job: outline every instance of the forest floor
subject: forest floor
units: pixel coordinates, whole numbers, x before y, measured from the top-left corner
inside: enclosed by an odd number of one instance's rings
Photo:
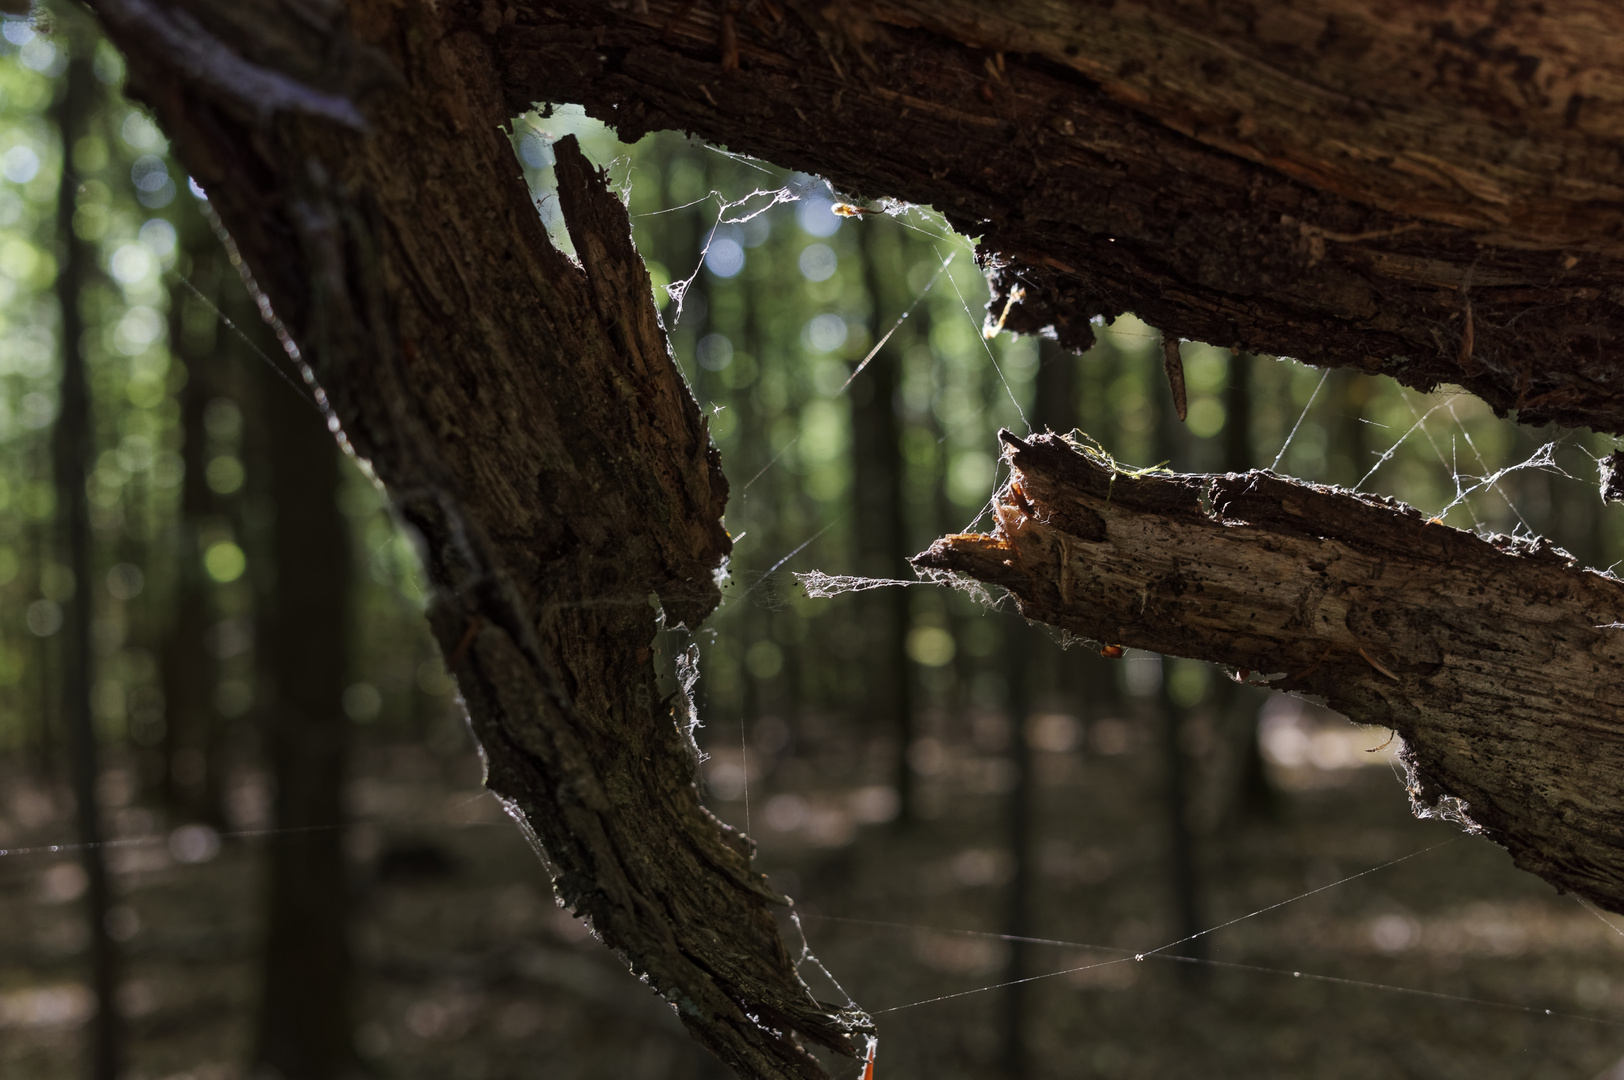
[[[1177,938],[1155,718],[1143,707],[1084,723],[1058,714],[1039,720],[1033,934],[1094,947],[1034,947],[1030,971],[1055,975],[1027,983],[1018,1001],[1030,1077],[1594,1078],[1624,1057],[1624,931],[1513,866],[1504,851],[1445,822],[1415,820],[1387,759],[1347,753],[1381,737],[1299,716],[1271,766],[1280,801],[1273,820],[1194,810],[1203,925],[1214,926],[1298,898],[1203,938],[1208,965],[1133,956]],[[360,752],[351,793],[355,947],[361,979],[355,1046],[374,1075],[402,1080],[718,1078],[728,1075],[690,1042],[670,1011],[554,903],[541,864],[480,784],[479,760],[466,740],[455,746],[383,745]],[[741,824],[749,813],[763,870],[792,895],[813,952],[880,1024],[880,1078],[1006,1076],[1006,988],[1007,944],[963,931],[1001,930],[1012,863],[1005,840],[1007,724],[985,716],[926,718],[927,737],[915,745],[918,820],[897,823],[884,740],[861,741],[828,718],[757,721],[744,751],[738,726],[713,725],[709,773],[717,813]],[[119,903],[110,917],[127,955],[120,1004],[130,1026],[130,1080],[239,1080],[252,1041],[264,840],[230,832],[262,826],[269,792],[257,773],[236,778],[225,837],[179,832],[136,798],[132,762],[111,762],[101,787],[119,844],[108,849]],[[0,857],[0,1069],[7,1080],[80,1077],[91,999],[85,984],[84,878],[72,854],[33,852]],[[71,842],[71,800],[14,761],[0,766],[0,847]],[[1418,851],[1416,856],[1304,897],[1305,893]],[[821,998],[841,996],[809,967],[803,969]],[[834,1063],[836,1077],[855,1077],[855,1064]]]

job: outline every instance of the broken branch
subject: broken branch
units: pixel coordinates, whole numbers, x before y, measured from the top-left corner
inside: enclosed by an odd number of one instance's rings
[[[1575,565],[1567,554],[1540,541],[1480,536],[1439,524],[1396,501],[1291,480],[1263,471],[1219,476],[1128,473],[1101,455],[1050,435],[1023,440],[1003,432],[1011,478],[995,499],[996,532],[943,537],[913,561],[918,567],[959,572],[1010,591],[1024,616],[1092,638],[1269,673],[1272,687],[1318,695],[1358,724],[1387,726],[1403,737],[1410,798],[1418,813],[1455,815],[1508,848],[1519,866],[1614,911],[1624,911],[1624,803],[1624,726],[1615,704],[1624,698],[1624,635],[1612,626],[1624,610],[1624,582]]]

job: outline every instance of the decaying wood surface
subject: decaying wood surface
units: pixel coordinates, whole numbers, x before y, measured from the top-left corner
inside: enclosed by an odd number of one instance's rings
[[[476,34],[445,25],[430,3],[318,4],[255,0],[230,5],[98,0],[94,6],[129,61],[130,92],[150,104],[317,376],[349,441],[387,486],[396,511],[420,534],[435,597],[430,620],[466,703],[487,763],[488,781],[548,861],[559,895],[667,1001],[699,1040],[745,1076],[811,1078],[824,1075],[802,1039],[855,1055],[869,1024],[862,1014],[817,1002],[799,978],[772,911],[785,903],[751,867],[752,843],[706,812],[697,796],[688,698],[659,691],[652,650],[658,606],[670,623],[696,627],[720,599],[716,574],[731,546],[720,520],[728,489],[705,424],[670,354],[624,208],[570,139],[557,145],[559,197],[580,265],[550,245],[502,126],[509,118],[487,46]]]
[[[1218,662],[1263,678],[1278,689],[1318,695],[1357,723],[1385,726],[1402,735],[1411,797],[1418,810],[1459,814],[1509,850],[1520,867],[1611,910],[1624,913],[1624,582],[1579,567],[1558,548],[1501,537],[1487,539],[1446,526],[1394,501],[1293,481],[1263,471],[1215,476],[1123,472],[1102,456],[1047,434],[1024,440],[1002,434],[1012,476],[995,498],[996,532],[947,536],[914,560],[919,567],[959,572],[1010,591],[1023,615],[1101,642]]]
[[[1554,5],[1533,0],[1274,0],[1264,3],[893,0],[732,4],[661,0],[616,5],[587,0],[507,5],[498,0],[451,0],[454,12],[491,35],[510,109],[541,101],[578,101],[629,137],[673,127],[828,178],[847,191],[933,205],[981,243],[1000,296],[1018,292],[1006,326],[1025,333],[1051,328],[1067,345],[1086,347],[1092,318],[1132,311],[1172,336],[1388,374],[1415,388],[1455,382],[1521,419],[1624,432],[1624,387],[1613,356],[1624,334],[1624,6],[1598,1]]]

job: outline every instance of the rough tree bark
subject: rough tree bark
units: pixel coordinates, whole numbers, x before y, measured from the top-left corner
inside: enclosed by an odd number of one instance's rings
[[[1619,182],[1624,109],[1624,7],[1600,2],[1553,5],[1533,0],[1276,0],[1266,3],[885,0],[738,5],[652,0],[622,6],[579,0],[513,7],[496,0],[456,0],[453,9],[492,32],[511,109],[539,100],[580,101],[627,137],[677,127],[784,165],[818,172],[848,191],[933,205],[981,243],[1000,295],[1021,291],[1006,325],[1027,333],[1048,327],[1073,348],[1091,343],[1090,317],[1131,311],[1174,336],[1388,374],[1417,389],[1455,382],[1522,419],[1624,431],[1624,392],[1611,357],[1624,329],[1624,183]]]
[[[741,1072],[760,1076],[818,1076],[802,1037],[851,1054],[866,1018],[815,1002],[778,937],[770,906],[781,902],[749,866],[750,842],[713,821],[698,805],[681,700],[661,702],[650,657],[652,593],[667,618],[693,628],[716,604],[714,573],[729,549],[719,521],[727,487],[700,416],[672,364],[622,212],[570,146],[561,147],[559,192],[582,265],[548,246],[499,125],[535,100],[580,101],[624,135],[675,126],[831,178],[843,189],[933,204],[983,240],[1010,327],[1052,330],[1067,346],[1091,340],[1090,318],[1132,310],[1170,334],[1390,373],[1414,387],[1455,381],[1523,419],[1624,429],[1609,350],[1620,335],[1624,261],[1617,183],[1624,11],[1599,3],[1551,10],[1533,0],[1070,3],[574,0],[91,0],[130,62],[131,90],[154,108],[188,169],[208,191],[293,339],[330,395],[336,417],[421,536],[437,597],[434,624],[487,754],[489,778],[553,866],[559,893],[668,998],[697,1036]],[[1539,683],[1526,665],[1542,649],[1557,666],[1600,641],[1590,622],[1530,621],[1525,651],[1483,652],[1481,673],[1426,653],[1377,660],[1399,675],[1393,690],[1346,655],[1361,630],[1327,633],[1333,648],[1290,670],[1337,700],[1386,708],[1414,740],[1424,794],[1446,781],[1537,870],[1616,907],[1616,874],[1574,821],[1613,812],[1617,788],[1587,788],[1612,728],[1564,726],[1566,777],[1511,762],[1476,771],[1448,711],[1431,727],[1397,715],[1427,678],[1454,678],[1494,708]],[[1611,588],[1533,558],[1492,565],[1505,605],[1575,581]],[[1148,607],[1112,637],[1191,635],[1169,652],[1230,651]],[[1548,821],[1518,815],[1484,776],[1554,785],[1526,793]],[[1188,493],[1166,501],[1164,529],[1199,524]],[[1426,599],[1441,610],[1491,602],[1482,591]],[[1543,746],[1520,719],[1489,738]],[[1551,616],[1592,619],[1576,590]],[[1262,641],[1258,656],[1295,656],[1303,642]]]
[[[331,404],[334,422],[388,486],[397,511],[421,536],[436,599],[430,618],[466,702],[487,761],[488,781],[549,863],[559,895],[671,1003],[696,1037],[744,1075],[821,1077],[802,1039],[853,1055],[870,1025],[861,1013],[819,1003],[800,980],[771,910],[784,902],[750,866],[751,843],[707,814],[696,795],[687,698],[661,695],[651,653],[656,599],[669,623],[696,626],[719,600],[716,574],[731,545],[719,521],[728,491],[704,422],[671,358],[623,206],[571,141],[558,145],[559,196],[581,264],[550,246],[501,126],[508,117],[487,44],[418,3],[155,5],[142,0],[107,0],[95,6],[129,62],[131,91],[153,105],[183,162],[205,190]]]
[[[1356,722],[1388,727],[1402,736],[1410,797],[1419,813],[1454,815],[1508,848],[1519,866],[1611,910],[1624,912],[1624,724],[1616,705],[1624,694],[1624,582],[1576,566],[1566,554],[1541,542],[1481,537],[1449,527],[1389,500],[1289,480],[1265,471],[1211,476],[1125,472],[1102,456],[1045,434],[1023,440],[1002,434],[1013,474],[996,498],[997,531],[944,537],[914,561],[921,567],[959,572],[1010,590],[1024,615],[1099,641],[1225,663],[1280,689],[1318,695]]]

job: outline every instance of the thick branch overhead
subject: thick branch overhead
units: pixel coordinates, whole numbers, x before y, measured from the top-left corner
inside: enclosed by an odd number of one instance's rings
[[[1091,342],[1090,318],[1131,311],[1173,336],[1387,374],[1419,389],[1454,382],[1524,419],[1624,431],[1624,391],[1612,356],[1624,329],[1624,187],[1619,180],[1624,70],[1624,9],[1608,4],[1378,4],[1362,0],[1304,0],[1233,9],[1161,1],[1132,5],[886,1],[864,4],[721,5],[668,0],[621,6],[575,0],[503,8],[461,0],[463,17],[493,34],[510,108],[540,100],[581,102],[628,137],[672,127],[829,178],[847,191],[934,205],[982,243],[1000,293],[1020,292],[1006,325],[1028,333],[1048,328],[1077,349]]]
[[[994,534],[945,536],[914,561],[921,567],[958,572],[1010,590],[1024,615],[1099,641],[1218,662],[1267,680],[1273,688],[1317,694],[1356,722],[1392,728],[1403,737],[1411,797],[1419,809],[1457,810],[1511,851],[1519,866],[1616,912],[1624,905],[1624,724],[1616,708],[1624,696],[1624,583],[1578,566],[1558,548],[1504,538],[1486,540],[1427,518],[1399,503],[1256,472],[1218,476],[1128,473],[1099,455],[1047,434],[1024,441],[1004,433],[1011,478],[995,498],[998,526]]]

